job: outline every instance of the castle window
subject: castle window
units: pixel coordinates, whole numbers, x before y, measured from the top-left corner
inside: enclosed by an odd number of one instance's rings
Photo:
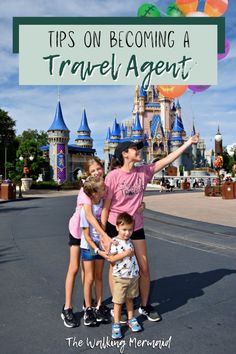
[[[156,151],[158,150],[158,146],[156,142],[153,144],[153,150]]]

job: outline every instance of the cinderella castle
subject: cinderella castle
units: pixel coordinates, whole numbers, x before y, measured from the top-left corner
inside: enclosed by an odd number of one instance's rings
[[[105,170],[108,170],[110,161],[116,147],[119,142],[129,140],[136,142],[141,140],[144,141],[144,147],[142,150],[142,155],[143,163],[148,163],[156,161],[166,156],[171,152],[177,150],[188,138],[185,131],[181,115],[181,107],[179,101],[176,102],[163,96],[152,85],[146,90],[137,86],[135,90],[134,99],[134,105],[132,115],[132,120],[119,124],[115,118],[111,129],[108,128],[104,146],[105,162]],[[199,143],[187,149],[178,159],[174,161],[173,166],[177,168],[176,173],[178,174],[180,168],[189,171],[199,166],[204,166],[205,162],[205,145],[204,141],[200,139]],[[195,135],[195,128],[193,123],[191,135]]]
[[[152,85],[146,90],[137,86],[135,90],[133,111],[130,121],[119,123],[115,117],[112,127],[108,127],[107,133],[104,144],[104,154],[105,172],[108,171],[110,162],[115,149],[119,142],[130,140],[134,142],[144,141],[144,147],[142,150],[142,157],[143,163],[153,162],[166,156],[171,152],[179,148],[188,138],[185,131],[181,115],[181,108],[180,103],[162,96]],[[83,112],[80,124],[74,144],[69,144],[69,136],[70,132],[65,123],[62,112],[60,101],[58,101],[54,119],[48,131],[48,145],[41,148],[45,158],[48,162],[50,166],[50,177],[56,181],[60,180],[62,183],[67,180],[75,180],[79,171],[83,172],[83,168],[88,156],[96,155],[96,151],[93,147],[93,143],[85,109]],[[176,174],[179,174],[180,169],[188,171],[205,164],[205,143],[200,139],[199,143],[188,148],[173,164],[176,169]],[[192,131],[191,135],[195,135],[195,128],[193,123]]]

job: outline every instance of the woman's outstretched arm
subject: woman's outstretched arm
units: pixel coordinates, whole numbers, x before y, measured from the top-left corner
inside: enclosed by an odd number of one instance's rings
[[[164,158],[156,162],[155,165],[154,173],[155,173],[163,169],[168,165],[178,158],[185,150],[193,144],[197,144],[199,140],[199,134],[197,134],[188,139],[188,141],[186,142],[180,147],[175,151],[171,153]]]

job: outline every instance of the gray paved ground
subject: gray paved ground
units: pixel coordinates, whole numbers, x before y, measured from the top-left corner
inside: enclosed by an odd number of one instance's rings
[[[1,296],[0,309],[1,316],[0,327],[0,354],[27,354],[36,353],[61,354],[86,352],[91,353],[103,352],[108,353],[137,353],[162,351],[180,354],[190,353],[209,354],[236,353],[236,269],[235,250],[236,228],[221,226],[175,217],[146,210],[146,229],[152,278],[151,289],[151,301],[163,315],[163,321],[159,323],[151,323],[140,317],[143,322],[144,332],[134,335],[127,331],[123,341],[115,344],[110,341],[111,325],[101,325],[95,328],[87,328],[82,324],[76,329],[65,328],[60,318],[60,311],[63,304],[64,290],[64,282],[68,260],[67,237],[67,223],[75,204],[76,196],[65,196],[56,198],[38,198],[0,204],[0,292]],[[82,293],[80,281],[78,281],[74,298],[75,308],[78,318],[81,318]],[[164,341],[171,348],[151,348],[148,344],[159,344]],[[105,298],[109,301],[109,293],[107,285],[107,267],[105,274]],[[90,348],[95,344],[100,345],[102,340],[106,349]]]

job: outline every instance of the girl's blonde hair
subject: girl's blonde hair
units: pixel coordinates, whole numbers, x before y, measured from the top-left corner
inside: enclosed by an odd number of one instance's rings
[[[84,183],[83,188],[84,191],[87,196],[91,198],[93,194],[98,192],[101,187],[104,183],[104,179],[100,177],[96,176],[97,177],[89,176]]]
[[[85,164],[84,169],[86,175],[88,176],[90,175],[89,170],[90,166],[95,163],[99,164],[103,169],[104,167],[102,162],[98,157],[94,156],[92,156],[88,158]]]

